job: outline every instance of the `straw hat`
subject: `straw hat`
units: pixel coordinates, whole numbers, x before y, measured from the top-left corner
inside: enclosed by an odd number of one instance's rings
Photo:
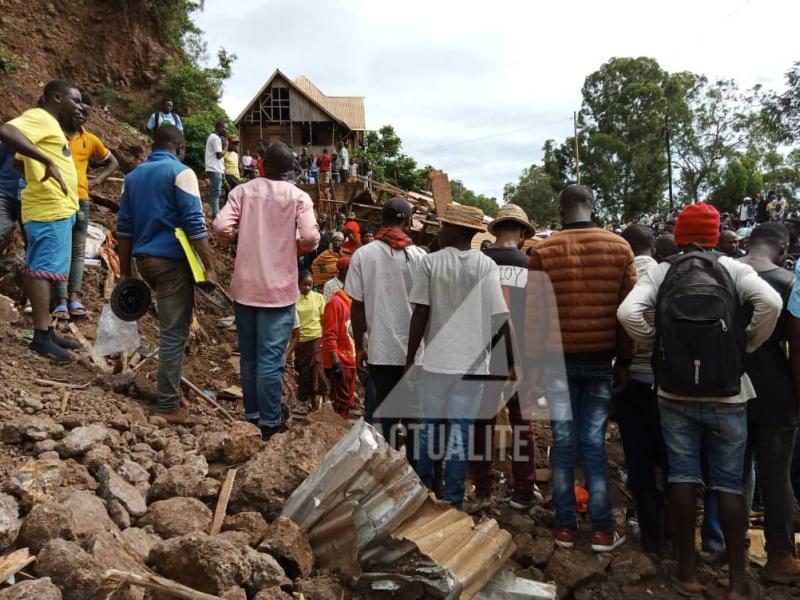
[[[488,226],[488,231],[494,235],[494,227],[500,223],[509,221],[513,221],[522,225],[526,228],[526,237],[532,236],[535,230],[526,214],[522,208],[514,204],[509,203],[504,205],[500,208],[496,217]]]
[[[483,223],[484,214],[482,210],[476,207],[450,204],[446,206],[444,216],[440,217],[440,222],[479,231],[486,231],[485,227]]]

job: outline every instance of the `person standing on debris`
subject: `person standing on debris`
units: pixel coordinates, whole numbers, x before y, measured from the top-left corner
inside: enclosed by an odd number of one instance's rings
[[[313,160],[313,158],[309,151],[309,147],[305,146],[302,149],[301,154],[299,158],[299,162],[302,170],[301,173],[302,180],[307,183],[309,182],[309,176]]]
[[[616,310],[635,282],[634,255],[626,241],[617,235],[594,225],[591,219],[594,203],[593,192],[586,186],[570,185],[561,192],[559,199],[562,229],[538,244],[531,252],[530,269],[546,274],[551,283],[558,316],[558,331],[555,321],[542,317],[542,307],[537,305],[539,286],[529,286],[525,339],[528,361],[532,366],[545,359],[540,367],[530,369],[531,389],[536,389],[543,373],[553,435],[552,450],[553,500],[556,514],[555,541],[560,547],[571,548],[577,538],[575,470],[579,452],[582,458],[592,524],[591,548],[597,552],[611,551],[625,541],[624,532],[615,529],[609,490],[608,462],[605,441],[613,380],[619,389],[625,386],[634,346],[616,322]]]
[[[210,203],[212,218],[216,218],[220,209],[220,198],[222,190],[222,183],[225,172],[224,160],[224,156],[228,146],[227,135],[227,123],[224,121],[218,121],[215,125],[215,130],[207,138],[205,149],[205,170],[209,180],[210,186]]]
[[[0,126],[0,142],[23,159],[27,185],[22,192],[21,203],[23,225],[27,242],[25,256],[25,291],[32,304],[34,335],[30,349],[59,363],[66,363],[71,361],[70,349],[79,349],[82,344],[56,335],[51,325],[50,307],[51,297],[51,283],[68,280],[70,269],[70,252],[75,216],[78,209],[78,179],[77,172],[64,131],[82,114],[81,93],[74,84],[55,79],[45,86],[41,106],[30,110]]]
[[[729,569],[728,598],[756,598],[755,585],[747,580],[745,549],[747,514],[743,494],[743,472],[747,435],[746,402],[756,395],[745,369],[745,353],[754,351],[771,336],[783,305],[779,294],[748,265],[710,251],[719,238],[719,212],[712,206],[702,202],[685,207],[678,216],[674,237],[683,253],[647,272],[618,309],[619,322],[637,342],[655,343],[654,367],[658,388],[661,427],[668,454],[672,538],[678,558],[677,571],[672,575],[674,584],[684,595],[702,594],[704,587],[697,577],[695,535],[697,484],[716,492]],[[708,476],[704,482],[701,455],[701,442],[708,456]],[[746,325],[742,307],[749,302],[753,308],[752,320]],[[655,328],[647,322],[645,314],[655,310]]]
[[[239,167],[239,156],[238,152],[239,146],[239,139],[233,138],[229,142],[229,147],[224,156],[225,178],[226,188],[228,192],[234,189],[241,182]]]
[[[169,99],[164,99],[162,103],[161,110],[153,113],[150,117],[147,124],[147,128],[151,135],[154,135],[156,130],[163,125],[174,125],[179,131],[183,132],[183,126],[179,115],[173,111],[173,102]]]
[[[158,377],[158,404],[155,411],[170,423],[191,424],[197,422],[181,406],[180,383],[185,350],[189,335],[194,306],[194,279],[186,256],[175,234],[175,228],[182,228],[205,267],[206,286],[215,286],[217,278],[205,224],[197,178],[193,170],[181,162],[185,152],[185,138],[175,126],[163,125],[156,130],[152,151],[148,158],[126,176],[118,214],[117,235],[122,281],[133,276],[132,258],[136,257],[136,266],[142,277],[155,292],[160,331]]]
[[[324,289],[324,285],[331,279],[334,278],[337,272],[336,265],[338,260],[349,254],[343,250],[344,236],[341,232],[336,231],[331,234],[331,239],[329,248],[321,253],[314,260],[312,264],[313,286],[319,289]]]
[[[322,321],[324,314],[325,303],[323,295],[313,290],[313,278],[309,272],[301,272],[299,276],[299,287],[300,295],[296,306],[300,321],[300,338],[295,351],[295,368],[298,374],[298,398],[300,402],[313,401],[315,406],[321,406],[323,397],[327,392],[327,386],[322,359],[321,341],[322,337]]]
[[[234,299],[239,346],[245,417],[260,427],[265,441],[282,428],[281,396],[285,354],[295,316],[295,303],[298,299],[297,273],[297,255],[313,251],[320,239],[310,197],[287,180],[294,161],[289,146],[281,141],[270,145],[265,154],[265,177],[243,183],[230,192],[227,203],[213,223],[213,228],[222,244],[237,244],[236,260],[231,285],[231,294]],[[264,251],[266,239],[270,241],[270,251]]]
[[[407,352],[409,328],[412,312],[409,296],[418,264],[424,254],[407,234],[411,227],[412,207],[405,199],[395,197],[386,201],[382,208],[382,226],[375,236],[375,242],[359,249],[352,257],[345,288],[352,301],[352,325],[358,365],[367,365],[375,390],[374,404],[365,402],[365,421],[376,426],[383,436],[395,449],[399,448],[397,433],[400,415],[390,418],[375,418],[374,414],[403,378]],[[413,440],[409,437],[405,443],[408,460],[414,465]],[[367,332],[369,337],[368,347],[366,343]]]
[[[471,250],[471,241],[475,234],[484,230],[482,210],[474,207],[449,205],[440,219],[441,227],[438,238],[442,250],[422,257],[409,298],[414,307],[409,330],[409,340],[406,358],[406,378],[414,365],[417,352],[424,338],[425,346],[420,387],[423,421],[419,437],[417,472],[428,489],[433,489],[436,457],[445,457],[444,488],[443,499],[459,509],[463,504],[468,466],[471,426],[478,415],[485,383],[479,377],[489,375],[490,342],[507,318],[508,311],[501,287],[497,265],[483,253]]]
[[[323,318],[322,359],[329,386],[329,395],[335,412],[345,419],[349,419],[351,411],[355,403],[355,386],[356,364],[354,347],[348,331],[351,314],[351,300],[343,288],[337,289],[325,306]],[[339,270],[338,277],[341,281],[345,282],[351,258],[346,257],[339,260],[337,265]]]
[[[317,158],[316,161],[319,171],[320,184],[324,186],[331,184],[331,171],[332,161],[331,157],[328,153],[327,148],[323,148],[320,154]]]
[[[475,502],[471,508],[478,510],[488,506],[494,489],[492,470],[492,455],[496,415],[502,407],[501,398],[504,392],[515,450],[512,455],[513,493],[508,505],[518,510],[528,510],[534,501],[535,467],[531,409],[521,406],[519,394],[510,390],[509,381],[487,381],[484,392],[482,414],[475,424],[474,447],[474,458],[471,462],[472,478],[475,484]],[[506,375],[514,369],[522,371],[517,348],[521,347],[525,321],[526,292],[529,258],[518,249],[525,240],[532,236],[534,229],[524,211],[518,206],[508,203],[503,206],[489,226],[489,232],[496,237],[495,242],[482,252],[498,265],[501,284],[510,315],[509,324],[511,330],[505,334],[514,337],[513,351],[509,354],[502,338],[493,341],[490,369],[490,375]]]
[[[15,167],[15,152],[5,145],[0,143],[0,250],[4,250],[7,246],[16,225],[21,220],[21,191],[25,184],[23,176]]]
[[[52,314],[58,319],[81,318],[86,316],[86,309],[80,300],[84,269],[84,257],[89,223],[90,201],[90,190],[99,186],[118,169],[118,160],[97,136],[87,131],[84,126],[90,115],[93,108],[92,96],[84,92],[82,98],[83,112],[65,131],[70,141],[70,149],[78,172],[78,184],[79,208],[72,234],[72,253],[69,282],[58,281],[56,285],[57,305]],[[93,179],[89,180],[87,174],[90,161],[105,166]]]
[[[339,162],[339,178],[341,183],[346,183],[349,177],[350,165],[349,153],[344,143],[340,141],[337,146]]]

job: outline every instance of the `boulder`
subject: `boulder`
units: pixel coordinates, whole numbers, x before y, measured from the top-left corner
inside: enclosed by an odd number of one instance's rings
[[[145,573],[146,569],[144,565],[144,561],[134,549],[130,547],[125,538],[120,533],[102,532],[93,536],[91,540],[84,546],[104,572],[108,569],[119,569],[125,571]]]
[[[216,537],[230,542],[239,547],[251,547],[250,538],[247,533],[239,531],[224,531],[219,533]]]
[[[64,463],[56,457],[41,457],[26,463],[13,472],[6,485],[7,490],[22,501],[25,506],[29,506],[34,503],[43,502],[50,498],[55,491],[61,484],[62,474],[64,467]]]
[[[605,572],[600,562],[594,557],[574,550],[556,549],[545,570],[548,579],[554,581],[559,585],[572,592],[579,586],[589,582],[605,580]]]
[[[25,581],[0,591],[0,600],[62,600],[62,595],[60,590],[57,586],[53,584],[49,577]]]
[[[257,453],[263,445],[262,437],[259,427],[247,421],[239,421],[231,427],[229,436],[223,441],[223,457],[225,462],[230,465],[244,463]]]
[[[60,485],[63,487],[70,487],[83,490],[97,490],[99,484],[95,478],[91,475],[86,467],[72,459],[69,459],[63,462],[63,467]]]
[[[223,522],[222,529],[223,532],[230,531],[245,532],[249,537],[249,545],[255,545],[261,541],[268,528],[268,524],[261,514],[256,512],[243,512],[233,515],[226,516]]]
[[[106,596],[106,592],[102,589],[103,571],[93,558],[76,543],[62,539],[54,539],[47,544],[38,555],[37,575],[49,577],[61,589],[64,600],[103,600]]]
[[[143,529],[135,527],[131,527],[124,530],[121,535],[125,539],[142,561],[146,560],[153,546],[162,541],[160,537],[154,534],[148,532]]]
[[[101,465],[97,470],[96,474],[100,485],[99,494],[108,502],[115,500],[121,504],[129,514],[135,518],[142,516],[147,510],[147,505],[145,500],[136,488],[120,476],[108,465]]]
[[[305,600],[340,600],[344,595],[344,588],[337,578],[331,575],[324,575],[301,581],[298,585],[298,590],[303,596]]]
[[[257,551],[249,547],[245,547],[243,552],[251,567],[251,574],[249,579],[245,583],[245,587],[252,596],[260,590],[276,586],[291,586],[291,580],[287,578],[285,572],[275,559],[271,556]]]
[[[222,460],[224,455],[224,447],[225,441],[230,435],[226,432],[213,431],[211,432],[206,432],[200,435],[198,441],[199,452],[206,458],[208,462],[217,462]]]
[[[126,458],[122,462],[117,469],[118,474],[122,477],[129,483],[133,485],[144,482],[149,482],[150,476],[149,472],[139,464],[131,460]]]
[[[279,587],[272,587],[259,592],[254,596],[253,600],[292,600],[294,596],[284,591]]]
[[[314,563],[314,557],[309,541],[308,533],[293,521],[285,517],[278,517],[268,528],[258,548],[259,551],[267,553],[274,557],[292,579],[309,577],[313,569]]]
[[[617,584],[621,586],[633,586],[644,580],[654,577],[657,573],[657,568],[651,559],[645,554],[641,552],[633,550],[626,550],[615,555],[610,565],[610,579]]]
[[[131,516],[122,504],[115,499],[113,499],[107,503],[107,511],[114,524],[122,530],[129,528],[131,525]]]
[[[536,536],[530,533],[519,534],[513,538],[516,550],[513,556],[514,560],[523,567],[535,566],[536,567],[544,567],[548,562],[554,551],[555,547],[554,541],[552,535],[548,532],[544,535],[538,532]]]
[[[57,449],[61,458],[68,458],[83,455],[91,448],[111,439],[115,432],[100,423],[93,423],[92,425],[76,427],[69,432],[59,444]]]
[[[242,550],[229,542],[203,534],[195,533],[160,542],[152,548],[147,562],[165,576],[199,591],[218,595],[232,587],[240,587],[252,577],[252,567]]]
[[[191,465],[178,465],[169,468],[158,476],[150,488],[149,496],[151,500],[160,500],[177,496],[201,498],[202,499],[215,497],[218,493],[220,488],[220,482],[207,478]]]
[[[197,499],[184,497],[176,497],[165,500],[155,502],[151,504],[147,513],[138,523],[139,526],[151,525],[156,533],[163,539],[167,539],[193,533],[207,533],[210,529],[213,515],[210,509]]]
[[[20,443],[26,440],[38,442],[50,439],[57,439],[63,436],[65,430],[63,426],[55,421],[51,418],[43,415],[31,415],[19,414],[4,423],[0,432],[0,441],[7,443]]]
[[[13,497],[0,492],[0,552],[13,545],[17,538],[22,523],[19,518],[19,508],[17,502]]]

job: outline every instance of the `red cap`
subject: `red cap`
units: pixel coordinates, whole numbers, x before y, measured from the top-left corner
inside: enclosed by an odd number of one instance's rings
[[[712,248],[716,247],[720,233],[720,214],[714,206],[703,202],[686,206],[678,215],[674,230],[675,242],[680,246],[694,243],[706,248]]]
[[[345,268],[349,268],[351,260],[352,259],[348,256],[338,259],[338,260],[336,264],[337,270],[340,270]]]

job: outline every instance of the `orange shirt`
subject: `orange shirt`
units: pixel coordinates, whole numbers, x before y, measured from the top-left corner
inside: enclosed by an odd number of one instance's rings
[[[87,173],[90,160],[104,161],[109,157],[110,152],[98,137],[82,128],[82,129],[69,140],[70,150],[77,169],[78,177],[78,195],[80,200],[90,200]]]

